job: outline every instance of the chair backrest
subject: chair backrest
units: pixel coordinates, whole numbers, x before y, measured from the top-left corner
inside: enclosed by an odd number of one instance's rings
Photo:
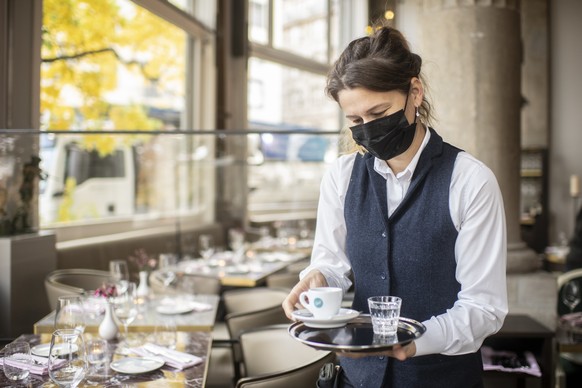
[[[240,379],[237,384],[237,388],[252,388],[267,387],[271,388],[298,387],[315,387],[321,367],[326,363],[335,361],[335,354],[331,352],[316,350],[297,341],[288,335],[288,325],[275,325],[245,332],[240,335],[240,343],[247,377]]]
[[[266,278],[267,287],[274,288],[284,288],[290,291],[299,281],[299,275],[296,273],[290,273],[284,272],[286,273],[278,273],[270,275]]]
[[[264,309],[239,313],[233,313],[225,315],[225,320],[231,339],[237,339],[242,332],[261,327],[270,325],[286,323],[289,324],[289,319],[287,318],[281,305],[276,305]]]
[[[564,273],[557,277],[557,281],[558,293],[557,310],[558,316],[566,314],[570,312],[570,309],[564,303],[562,298],[564,285],[570,281],[576,281],[578,284],[580,289],[582,290],[582,268],[578,269],[575,269]],[[582,311],[582,300],[574,309],[573,311],[576,312]]]
[[[62,269],[53,271],[46,276],[45,281],[45,288],[49,305],[53,309],[56,307],[59,296],[68,295],[83,295],[86,291],[96,289],[102,286],[102,284],[111,280],[109,272],[92,269],[78,268],[80,269]]]
[[[149,277],[149,285],[154,294],[163,295],[183,293],[192,294],[206,294],[219,295],[221,288],[221,283],[219,277],[208,276],[196,274],[182,274],[178,275],[176,286],[165,287],[159,270],[154,270]]]
[[[247,312],[250,311],[254,311],[276,306],[280,306],[289,293],[289,290],[282,288],[258,287],[247,289],[237,289],[224,291],[222,296],[225,308],[227,314]]]

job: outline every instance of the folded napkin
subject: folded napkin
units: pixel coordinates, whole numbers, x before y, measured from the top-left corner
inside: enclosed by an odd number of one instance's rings
[[[147,343],[142,346],[135,348],[131,348],[132,352],[141,356],[150,356],[154,355],[164,361],[166,365],[176,369],[181,370],[200,364],[203,360],[199,357],[191,354],[170,349],[155,344]]]
[[[48,358],[31,355],[32,362],[28,363],[24,358],[26,356],[22,355],[22,358],[19,358],[19,353],[8,358],[0,358],[2,365],[7,364],[7,365],[21,369],[28,369],[32,374],[41,375],[48,375]],[[53,365],[57,368],[67,361],[63,359],[58,359]]]

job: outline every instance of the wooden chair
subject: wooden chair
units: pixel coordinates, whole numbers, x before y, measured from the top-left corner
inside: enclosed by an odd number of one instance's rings
[[[292,338],[288,332],[288,325],[273,325],[243,332],[240,336],[240,346],[247,376],[238,380],[236,388],[258,388],[315,387],[321,367],[326,363],[336,361],[334,352],[316,350],[301,343]]]
[[[111,281],[110,273],[106,271],[82,268],[76,269],[62,269],[53,271],[46,276],[45,281],[45,288],[50,308],[55,309],[59,296],[68,295],[84,295],[87,291],[96,289],[100,287],[105,283]]]

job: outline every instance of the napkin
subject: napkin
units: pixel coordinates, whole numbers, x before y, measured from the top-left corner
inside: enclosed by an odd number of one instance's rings
[[[179,307],[184,309],[189,308],[193,311],[200,312],[207,311],[212,309],[212,305],[207,303],[194,301],[186,299],[176,298],[163,298],[159,303],[160,306]]]
[[[10,359],[1,358],[2,365],[6,364],[20,369],[28,369],[32,374],[41,375],[48,375],[48,358],[31,355],[32,364],[30,364],[23,359],[18,359],[18,355],[13,355]],[[68,360],[60,359],[54,362],[53,365],[57,368]]]
[[[582,312],[576,312],[572,313],[563,315],[560,317],[560,321],[562,324],[566,324],[573,327],[582,327]]]
[[[130,349],[133,352],[141,356],[150,356],[154,355],[164,361],[166,365],[176,369],[181,370],[200,364],[203,360],[199,357],[191,354],[170,349],[151,343],[147,343],[142,346]]]

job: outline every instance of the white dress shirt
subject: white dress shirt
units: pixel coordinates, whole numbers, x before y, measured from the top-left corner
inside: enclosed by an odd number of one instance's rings
[[[506,284],[506,227],[502,196],[495,177],[489,168],[466,152],[458,152],[450,184],[449,205],[451,218],[458,232],[455,248],[456,268],[456,278],[461,286],[457,301],[444,313],[423,322],[427,329],[426,333],[416,341],[416,355],[436,354],[455,355],[476,352],[485,338],[499,330],[508,311]],[[322,179],[317,217],[316,232],[310,265],[300,275],[301,279],[312,269],[320,270],[330,286],[339,286],[345,291],[352,285],[347,276],[351,271],[350,261],[345,252],[346,230],[344,215],[344,204],[356,153],[342,156],[335,161]],[[375,171],[386,179],[389,216],[395,210],[405,196],[422,150],[426,147],[431,134],[427,129],[421,147],[405,170],[395,175],[385,162],[379,159],[375,160]]]

